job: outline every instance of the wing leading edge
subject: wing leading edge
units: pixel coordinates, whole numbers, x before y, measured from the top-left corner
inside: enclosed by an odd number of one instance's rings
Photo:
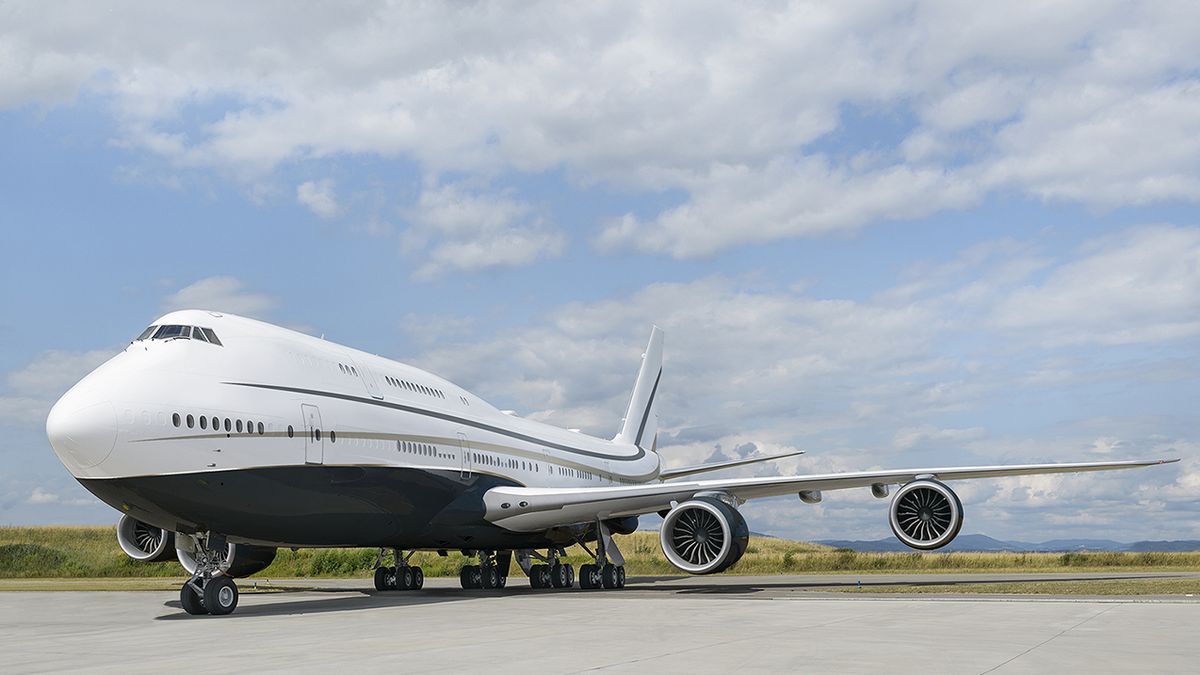
[[[921,477],[930,477],[941,481],[1014,476],[1130,469],[1172,463],[1179,459],[1138,461],[1092,462],[908,469],[797,476],[681,481],[601,488],[543,488],[495,487],[484,494],[487,520],[512,531],[529,532],[594,520],[657,512],[671,507],[671,502],[683,502],[702,492],[721,492],[743,500],[792,494],[805,490],[835,490],[870,486],[876,484],[904,484]],[[513,508],[523,502],[528,506]]]

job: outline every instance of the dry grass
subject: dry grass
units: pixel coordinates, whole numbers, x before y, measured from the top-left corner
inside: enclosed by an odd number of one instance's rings
[[[860,553],[782,539],[753,537],[745,556],[727,574],[757,575],[826,573],[949,572],[1030,572],[1138,570],[1200,570],[1200,552],[1180,553]],[[177,563],[138,563],[127,558],[115,542],[115,527],[4,527],[0,529],[0,579],[178,577],[182,573]],[[265,578],[344,578],[369,576],[377,552],[372,549],[281,549],[272,565],[257,576]],[[656,532],[640,532],[617,538],[631,575],[676,575],[680,573],[667,562],[660,551]],[[422,566],[428,576],[454,576],[467,560],[456,551],[443,558],[432,552],[422,552],[414,556],[414,563]],[[569,559],[578,566],[591,560],[578,546],[568,549]]]

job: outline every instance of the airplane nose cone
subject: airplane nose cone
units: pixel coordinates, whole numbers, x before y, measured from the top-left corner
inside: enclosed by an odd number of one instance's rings
[[[117,421],[115,409],[111,403],[105,400],[88,399],[70,390],[51,410],[46,423],[47,434],[55,452],[68,468],[74,467],[85,468],[96,466],[106,459],[114,448],[117,436]]]

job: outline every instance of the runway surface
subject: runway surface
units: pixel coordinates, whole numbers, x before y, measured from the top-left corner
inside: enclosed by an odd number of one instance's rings
[[[500,591],[462,591],[449,579],[430,579],[422,592],[375,593],[363,580],[289,582],[290,591],[243,594],[236,614],[225,617],[189,617],[179,609],[177,592],[0,592],[0,672],[43,672],[82,668],[101,672],[246,671],[335,671],[341,667],[429,672],[484,670],[491,672],[775,672],[783,670],[864,673],[894,672],[983,673],[1068,672],[1193,672],[1200,659],[1200,598],[996,596],[927,596],[813,592],[832,583],[856,583],[855,577],[732,577],[635,580],[621,591],[534,591],[513,578],[513,587]],[[1144,575],[893,575],[865,577],[869,584],[919,581],[997,583],[1013,578],[1091,579]]]

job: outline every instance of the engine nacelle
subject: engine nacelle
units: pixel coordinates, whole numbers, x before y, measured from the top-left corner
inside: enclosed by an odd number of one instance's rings
[[[889,508],[889,521],[895,536],[908,547],[921,550],[935,550],[948,544],[958,535],[963,523],[963,508],[957,495],[945,484],[931,479],[919,479],[906,484],[897,490]]]
[[[132,559],[144,562],[157,562],[175,559],[174,533],[148,524],[124,514],[117,525],[116,534],[117,540],[122,550]]]
[[[254,546],[229,542],[220,565],[221,571],[227,576],[237,578],[249,576],[258,572],[269,566],[276,556],[276,548]],[[176,539],[176,554],[180,562],[188,574],[194,574],[198,566],[191,538],[181,536]]]
[[[748,545],[749,531],[745,520],[734,507],[715,497],[698,497],[673,507],[664,518],[660,535],[662,549],[669,562],[676,567],[691,574],[709,574],[721,572],[736,563],[743,555]]]

